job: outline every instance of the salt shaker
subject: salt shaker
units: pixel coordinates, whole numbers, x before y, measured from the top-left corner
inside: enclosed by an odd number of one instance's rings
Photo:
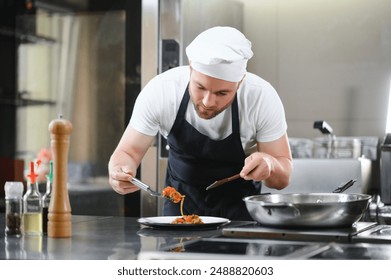
[[[20,237],[22,234],[22,223],[23,205],[22,201],[23,189],[23,182],[6,182],[4,188],[5,192],[6,212],[5,211],[6,219],[5,232],[6,236],[13,236]]]

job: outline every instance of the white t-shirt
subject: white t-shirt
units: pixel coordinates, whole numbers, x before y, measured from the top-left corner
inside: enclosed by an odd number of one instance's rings
[[[257,142],[268,142],[279,139],[286,133],[287,127],[283,105],[276,91],[269,83],[258,76],[251,73],[247,73],[237,92],[240,132],[242,145],[246,155],[254,151]],[[153,78],[143,89],[137,98],[131,119],[130,124],[134,129],[146,135],[155,136],[159,131],[166,139],[174,123],[185,89],[189,82],[190,74],[190,70],[189,66],[181,66],[169,70]],[[186,120],[201,133],[215,140],[220,140],[225,138],[232,133],[231,111],[231,107],[229,107],[214,118],[208,120],[202,119],[198,116],[190,99],[186,113]]]

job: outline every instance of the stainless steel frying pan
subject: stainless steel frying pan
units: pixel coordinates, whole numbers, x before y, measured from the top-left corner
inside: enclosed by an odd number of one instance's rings
[[[250,214],[253,219],[263,225],[277,227],[309,227],[313,228],[320,227],[350,227],[361,218],[368,206],[371,198],[371,195],[360,194],[322,193],[310,193],[306,194],[265,194],[250,196],[243,199]]]

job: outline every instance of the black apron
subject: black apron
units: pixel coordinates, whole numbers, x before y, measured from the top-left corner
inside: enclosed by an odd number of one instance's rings
[[[238,107],[236,94],[231,106],[232,114],[232,134],[221,140],[213,140],[199,132],[184,119],[190,98],[188,88],[186,89],[173,126],[167,138],[169,149],[168,164],[166,178],[166,186],[172,186],[185,196],[183,210],[185,215],[190,214],[196,214],[202,216],[215,216],[224,217],[233,220],[252,220],[242,200],[243,197],[260,193],[261,186],[260,182],[247,181],[240,178],[213,189],[206,191],[205,188],[216,180],[231,176],[240,172],[244,164],[245,156],[242,146],[240,135]],[[180,205],[165,199],[164,203],[163,214],[176,216],[180,215]]]

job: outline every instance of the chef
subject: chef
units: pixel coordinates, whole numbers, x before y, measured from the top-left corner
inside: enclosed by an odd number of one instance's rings
[[[258,76],[246,71],[247,63],[252,56],[251,43],[241,32],[231,27],[219,26],[208,29],[197,36],[186,48],[189,65],[173,68],[155,77],[143,88],[136,101],[130,121],[108,164],[110,185],[118,194],[128,194],[140,189],[128,181],[135,175],[142,159],[158,133],[162,134],[167,140],[169,147],[168,162],[165,185],[175,187],[184,197],[183,213],[190,214],[225,217],[233,220],[252,220],[241,198],[251,195],[259,194],[261,190],[261,183],[270,188],[281,189],[288,185],[292,170],[291,154],[288,140],[285,113],[281,100],[272,85]],[[213,189],[206,190],[207,186],[217,180],[231,176],[240,172],[240,178]],[[180,215],[180,206],[165,199],[163,215]]]

